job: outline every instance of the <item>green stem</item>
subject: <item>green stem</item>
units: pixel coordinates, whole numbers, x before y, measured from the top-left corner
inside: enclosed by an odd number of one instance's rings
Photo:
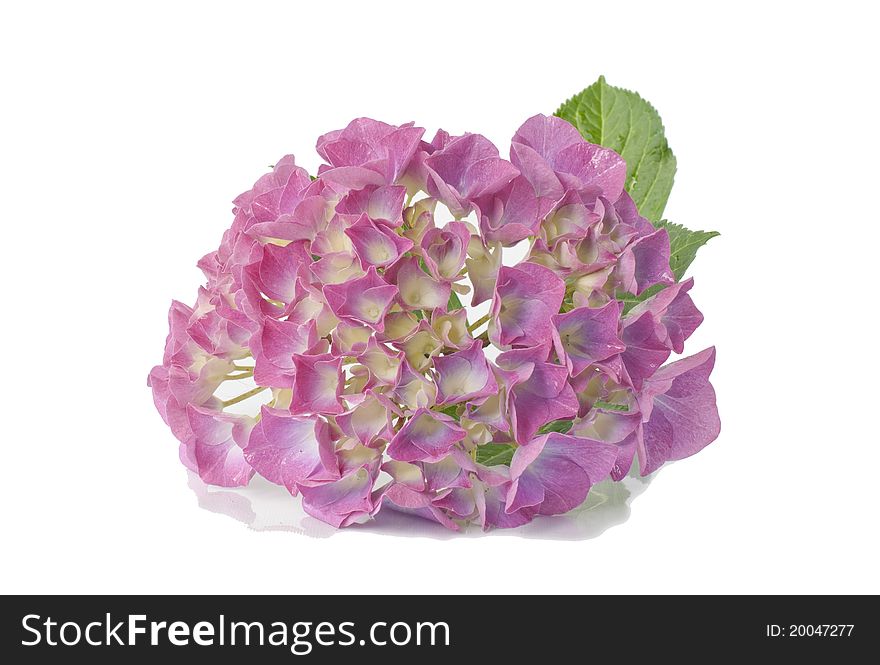
[[[243,401],[268,389],[269,387],[259,386],[234,398],[227,400],[221,402],[222,408],[226,408],[227,407]]]
[[[469,324],[467,327],[468,332],[473,332],[477,328],[487,322],[492,317],[487,313],[472,324]]]
[[[239,374],[232,374],[224,376],[224,380],[238,380],[253,377],[253,370],[249,371],[246,371]]]

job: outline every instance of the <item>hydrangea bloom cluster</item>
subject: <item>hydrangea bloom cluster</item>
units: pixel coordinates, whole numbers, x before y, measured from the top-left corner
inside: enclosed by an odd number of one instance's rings
[[[179,441],[182,461],[208,484],[242,487],[257,473],[299,495],[308,514],[337,527],[365,521],[384,507],[412,513],[454,529],[473,522],[485,528],[518,526],[540,515],[562,514],[583,503],[592,485],[608,477],[622,479],[636,460],[643,475],[700,450],[716,437],[720,428],[710,376],[715,349],[664,365],[703,320],[688,293],[693,280],[676,282],[670,267],[670,237],[641,217],[624,187],[627,166],[616,152],[584,141],[577,130],[561,118],[538,115],[527,120],[513,137],[509,161],[479,133],[452,136],[441,130],[427,143],[421,128],[361,119],[319,138],[316,149],[325,161],[314,179],[288,155],[234,202],[234,220],[219,248],[198,262],[207,279],[192,307],[174,301],[163,362],[151,371],[149,381],[158,410]],[[530,245],[525,259],[513,266],[502,263],[504,250],[524,240]],[[627,311],[619,293],[639,295],[654,285],[666,286]],[[215,395],[225,381],[252,387],[225,401]],[[488,302],[488,314],[471,321],[458,296],[473,306]],[[244,400],[264,402],[249,415],[228,410]],[[445,205],[453,220],[442,225],[434,216]]]

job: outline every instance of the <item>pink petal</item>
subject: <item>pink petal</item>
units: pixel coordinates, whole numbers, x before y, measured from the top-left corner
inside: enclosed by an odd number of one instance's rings
[[[608,443],[557,433],[550,433],[537,438],[517,449],[511,463],[511,478],[513,482],[507,495],[506,512],[514,512],[523,508],[533,508],[545,515],[553,515],[567,512],[583,503],[592,485],[608,476],[617,458],[616,447]]]
[[[437,373],[438,405],[452,404],[466,401],[475,402],[490,395],[497,393],[498,388],[492,371],[483,351],[483,343],[477,339],[467,349],[443,356],[439,356],[434,359],[434,367]]]
[[[199,475],[202,480],[210,484],[228,487],[246,486],[255,472],[244,456],[243,448],[254,426],[254,420],[246,416],[232,415],[188,405],[187,412],[193,435],[192,443]]]
[[[436,462],[446,456],[456,443],[464,439],[467,433],[447,416],[423,408],[417,410],[390,442],[387,452],[392,459],[409,462],[418,461]]]
[[[308,417],[294,416],[288,412],[262,407],[260,422],[254,427],[244,451],[246,460],[259,474],[273,482],[284,486],[295,495],[300,484],[333,480],[340,476],[330,437],[319,431],[327,425]]]
[[[350,280],[340,284],[328,284],[324,286],[323,293],[331,309],[337,317],[354,322],[360,322],[380,332],[384,329],[384,318],[398,293],[398,289],[381,278],[376,271],[375,267],[371,266],[363,277]]]
[[[720,423],[714,390],[708,379],[715,362],[715,348],[711,347],[695,355],[672,363],[660,369],[653,377],[646,381],[640,401],[645,418],[643,447],[640,451],[643,476],[651,473],[668,460],[679,460],[694,454],[716,439],[720,431]]]
[[[356,252],[364,267],[371,265],[379,267],[385,267],[395,262],[414,245],[412,241],[398,235],[390,228],[382,224],[378,224],[365,215],[362,215],[355,224],[345,229],[345,233],[351,240]]]
[[[293,396],[290,407],[293,414],[338,414],[344,411],[340,398],[343,388],[342,358],[326,354],[309,355],[305,354],[297,354],[293,356],[294,368]]]
[[[604,360],[625,350],[625,344],[618,338],[619,307],[616,301],[612,301],[600,308],[578,307],[566,313],[553,315],[557,348],[560,358],[564,358],[572,375],[577,375],[592,364]]]

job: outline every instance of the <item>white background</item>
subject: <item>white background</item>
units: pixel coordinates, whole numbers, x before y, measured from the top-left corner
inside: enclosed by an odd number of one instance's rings
[[[877,383],[878,121],[876,19],[866,2],[789,3],[481,2],[435,2],[54,3],[4,3],[0,18],[3,352],[0,592],[13,592],[734,592],[879,592]],[[680,166],[666,216],[687,226],[721,231],[692,266],[695,300],[707,318],[688,348],[719,347],[714,379],[724,427],[720,439],[696,457],[663,469],[633,505],[629,520],[592,539],[391,536],[356,528],[324,538],[254,530],[229,517],[200,509],[177,457],[177,444],[155,411],[145,382],[148,369],[161,358],[170,298],[192,302],[201,277],[194,265],[231,222],[230,201],[287,151],[313,171],[315,138],[359,115],[488,135],[506,153],[510,135],[526,117],[546,112],[605,73],[610,83],[636,89],[660,110]]]

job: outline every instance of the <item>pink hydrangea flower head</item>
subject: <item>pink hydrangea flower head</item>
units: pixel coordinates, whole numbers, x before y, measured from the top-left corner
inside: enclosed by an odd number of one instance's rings
[[[643,475],[701,450],[718,436],[720,421],[709,376],[715,361],[714,347],[668,364],[704,319],[691,298],[693,279],[677,280],[670,264],[672,231],[647,221],[627,192],[626,163],[613,150],[584,141],[577,129],[561,118],[538,115],[526,120],[513,137],[507,161],[482,134],[452,136],[441,130],[428,143],[421,128],[361,118],[318,138],[317,151],[324,161],[313,178],[288,154],[234,201],[233,219],[217,247],[197,262],[206,279],[192,306],[173,301],[162,360],[147,376],[155,406],[177,440],[179,459],[207,484],[244,488],[256,473],[299,499],[308,515],[339,528],[371,521],[380,511],[403,511],[448,528],[514,528],[540,516],[562,514],[580,505],[597,482],[622,480],[636,464]],[[528,246],[517,264],[511,246]]]

